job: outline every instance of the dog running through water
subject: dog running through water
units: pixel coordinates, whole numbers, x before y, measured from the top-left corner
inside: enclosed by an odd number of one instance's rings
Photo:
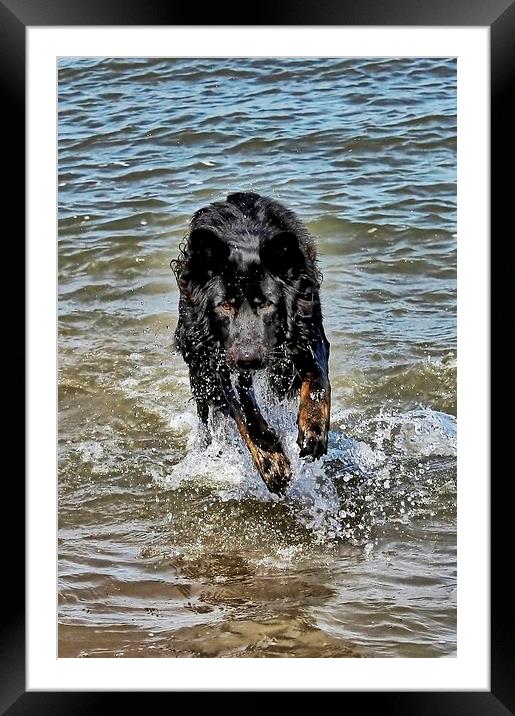
[[[223,202],[217,202],[197,211],[192,218],[188,235],[179,258],[171,262],[180,291],[178,323],[174,340],[188,367],[192,393],[196,401],[199,419],[207,426],[210,408],[232,417],[260,475],[271,492],[283,495],[291,478],[291,468],[277,434],[261,414],[253,389],[253,373],[259,370],[265,371],[271,389],[279,400],[299,394],[298,439],[301,457],[317,459],[327,452],[331,393],[328,371],[329,343],[324,332],[319,292],[321,276],[318,270],[314,240],[295,214],[274,200],[251,193],[233,193]]]

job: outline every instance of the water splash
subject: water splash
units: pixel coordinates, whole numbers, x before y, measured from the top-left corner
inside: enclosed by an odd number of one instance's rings
[[[456,425],[454,417],[422,406],[406,412],[392,410],[364,416],[362,412],[340,411],[334,417],[329,439],[328,453],[321,461],[309,462],[299,458],[296,442],[295,407],[292,403],[273,404],[262,384],[256,388],[265,416],[278,432],[292,468],[293,477],[284,499],[269,493],[253,465],[232,421],[222,417],[211,419],[210,428],[212,438],[209,444],[195,417],[186,413],[172,422],[175,429],[180,421],[186,436],[186,454],[158,481],[163,487],[177,489],[186,484],[200,484],[222,502],[232,501],[263,503],[284,503],[301,526],[310,532],[315,542],[348,540],[356,544],[365,544],[385,522],[407,523],[415,517],[434,516],[439,492],[445,493],[453,503],[455,496],[455,480],[450,476],[456,453]],[[446,500],[438,509],[450,506]]]

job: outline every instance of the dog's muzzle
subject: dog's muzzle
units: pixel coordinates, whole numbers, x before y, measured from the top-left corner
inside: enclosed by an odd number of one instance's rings
[[[230,348],[228,352],[228,358],[231,365],[236,368],[244,370],[254,370],[264,368],[264,352],[262,348],[247,344],[242,345],[235,345]]]

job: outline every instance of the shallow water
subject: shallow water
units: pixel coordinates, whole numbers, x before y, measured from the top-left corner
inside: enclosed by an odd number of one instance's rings
[[[456,64],[452,59],[124,59],[61,59],[59,75],[59,656],[419,657],[456,655]],[[169,266],[195,209],[237,190],[252,190],[274,197],[299,213],[317,239],[324,278],[322,296],[326,330],[331,344],[332,417],[329,454],[318,463],[302,463],[295,444],[295,405],[272,406],[262,390],[262,404],[281,433],[294,469],[294,482],[283,500],[266,492],[231,423],[216,424],[214,441],[207,449],[199,436],[184,363],[173,351],[172,340],[177,317],[177,291]]]

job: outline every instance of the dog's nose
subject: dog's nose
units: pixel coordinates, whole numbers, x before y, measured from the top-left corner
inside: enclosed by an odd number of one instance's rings
[[[248,370],[262,367],[263,361],[262,351],[261,353],[256,347],[246,344],[242,346],[235,346],[230,352],[230,356],[234,365],[239,369]]]

